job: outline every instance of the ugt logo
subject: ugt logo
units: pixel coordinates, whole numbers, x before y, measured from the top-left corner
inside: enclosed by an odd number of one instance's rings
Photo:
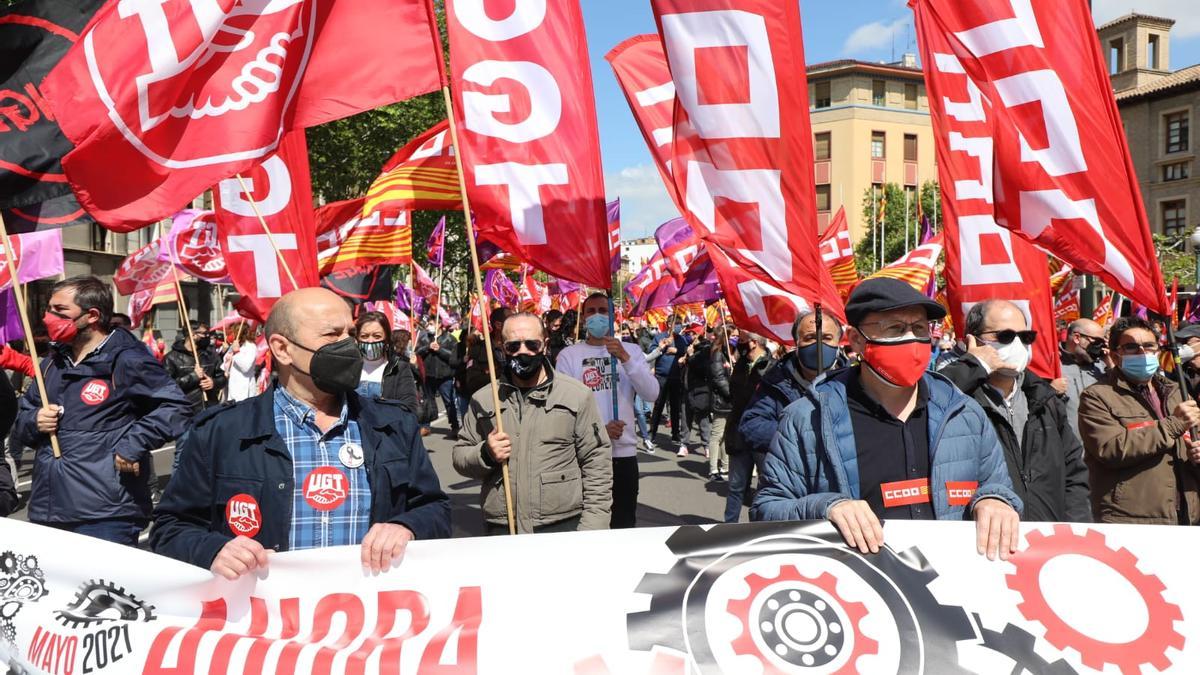
[[[85,52],[92,80],[113,121],[129,143],[152,160],[168,168],[186,168],[265,156],[275,147],[284,116],[298,87],[312,45],[318,0],[118,0],[115,21],[100,21],[84,38]],[[146,54],[146,62],[135,67],[136,77],[129,77],[127,60],[114,55],[118,49],[121,55]],[[231,129],[269,128],[270,134],[241,134],[240,146],[228,147],[240,137]],[[213,155],[212,138],[221,138],[225,154]],[[128,47],[130,39],[144,43],[144,51]]]

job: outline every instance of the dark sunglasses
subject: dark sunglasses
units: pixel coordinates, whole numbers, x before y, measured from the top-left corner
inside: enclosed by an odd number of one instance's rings
[[[1035,342],[1037,335],[1037,330],[1025,330],[1019,331],[1008,329],[997,331],[987,331],[980,334],[980,337],[987,334],[994,334],[996,337],[996,341],[1002,344],[1010,344],[1015,339],[1019,338],[1022,343],[1027,346],[1031,345]]]
[[[515,340],[505,342],[503,346],[505,353],[509,355],[514,355],[518,353],[523,345],[527,350],[533,353],[539,353],[543,346],[543,341],[538,339],[528,339],[526,340]]]

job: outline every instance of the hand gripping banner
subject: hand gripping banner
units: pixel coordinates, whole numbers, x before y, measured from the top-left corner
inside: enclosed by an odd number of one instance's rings
[[[493,16],[479,0],[447,0],[446,10],[461,160],[479,235],[551,275],[606,289],[611,285],[609,240],[593,89],[583,21],[577,0],[542,1],[520,0],[508,4],[505,16]]]
[[[973,200],[980,205],[962,215],[984,215],[1003,228],[1035,242],[1082,273],[1096,274],[1124,295],[1160,314],[1168,314],[1166,293],[1131,158],[1088,6],[1083,0],[992,0],[970,3],[947,0],[909,0],[915,14],[935,122],[940,118],[939,157],[943,189],[954,188],[958,203]],[[998,273],[1014,262],[1010,257],[980,261]],[[1003,243],[1000,233],[988,233],[993,251]],[[999,283],[1019,283],[1011,274]],[[969,274],[970,261],[964,261],[963,273]],[[945,159],[953,161],[956,169],[948,169]]]
[[[847,549],[826,523],[753,523],[412,542],[399,565],[375,577],[362,571],[358,546],[272,554],[267,573],[228,582],[207,571],[140,550],[22,522],[0,519],[0,664],[20,673],[83,674],[283,673],[562,673],[566,675],[683,675],[693,673],[1081,673],[1198,672],[1200,606],[1188,562],[1200,555],[1200,534],[1186,527],[1022,524],[1021,551],[1008,562],[990,562],[977,553],[972,523],[891,521],[880,553],[865,556]],[[506,560],[505,566],[480,566],[478,560]]]

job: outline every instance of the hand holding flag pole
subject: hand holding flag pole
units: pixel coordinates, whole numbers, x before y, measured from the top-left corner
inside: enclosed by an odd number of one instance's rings
[[[19,283],[18,271],[12,255],[12,246],[2,214],[0,212],[0,236],[2,240],[4,255],[14,290],[13,294],[18,304],[19,313],[33,365],[35,380],[42,403],[42,408],[48,410],[50,405],[43,375],[41,369],[31,326],[27,310],[25,294]],[[50,433],[50,440],[54,458],[61,458],[61,450],[56,433]]]

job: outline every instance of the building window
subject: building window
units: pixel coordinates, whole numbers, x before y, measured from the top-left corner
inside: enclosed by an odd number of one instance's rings
[[[1160,55],[1159,35],[1151,34],[1148,38],[1147,50],[1149,67],[1155,70],[1160,70],[1159,53]]]
[[[830,159],[831,155],[831,132],[816,133],[814,139],[814,152],[816,161],[825,161]]]
[[[1162,232],[1167,235],[1175,235],[1183,233],[1186,228],[1186,200],[1174,200],[1161,203],[1161,212]]]
[[[913,83],[909,83],[904,85],[905,104],[905,108],[909,110],[916,110],[918,107],[918,89],[917,85]]]
[[[918,161],[918,137],[914,134],[904,134],[904,162],[914,162]]]
[[[831,83],[827,81],[815,83],[815,108],[827,108],[831,106]]]
[[[1189,145],[1189,121],[1187,112],[1178,112],[1164,116],[1166,134],[1165,153],[1187,152]]]
[[[1189,162],[1180,162],[1162,166],[1162,181],[1167,182],[1187,179],[1190,175]]]
[[[879,131],[873,131],[871,138],[871,157],[874,159],[881,159],[885,158],[885,146],[886,136],[885,132]]]
[[[1118,38],[1110,41],[1109,46],[1110,57],[1109,61],[1110,69],[1110,74],[1116,74],[1125,70],[1124,57],[1124,43],[1123,38]]]
[[[882,80],[872,80],[872,101],[874,106],[882,107],[886,106],[886,83]]]
[[[816,185],[816,206],[818,212],[827,212],[831,210],[831,185]]]
[[[97,223],[93,223],[92,230],[92,251],[103,252],[108,251],[108,230]]]

